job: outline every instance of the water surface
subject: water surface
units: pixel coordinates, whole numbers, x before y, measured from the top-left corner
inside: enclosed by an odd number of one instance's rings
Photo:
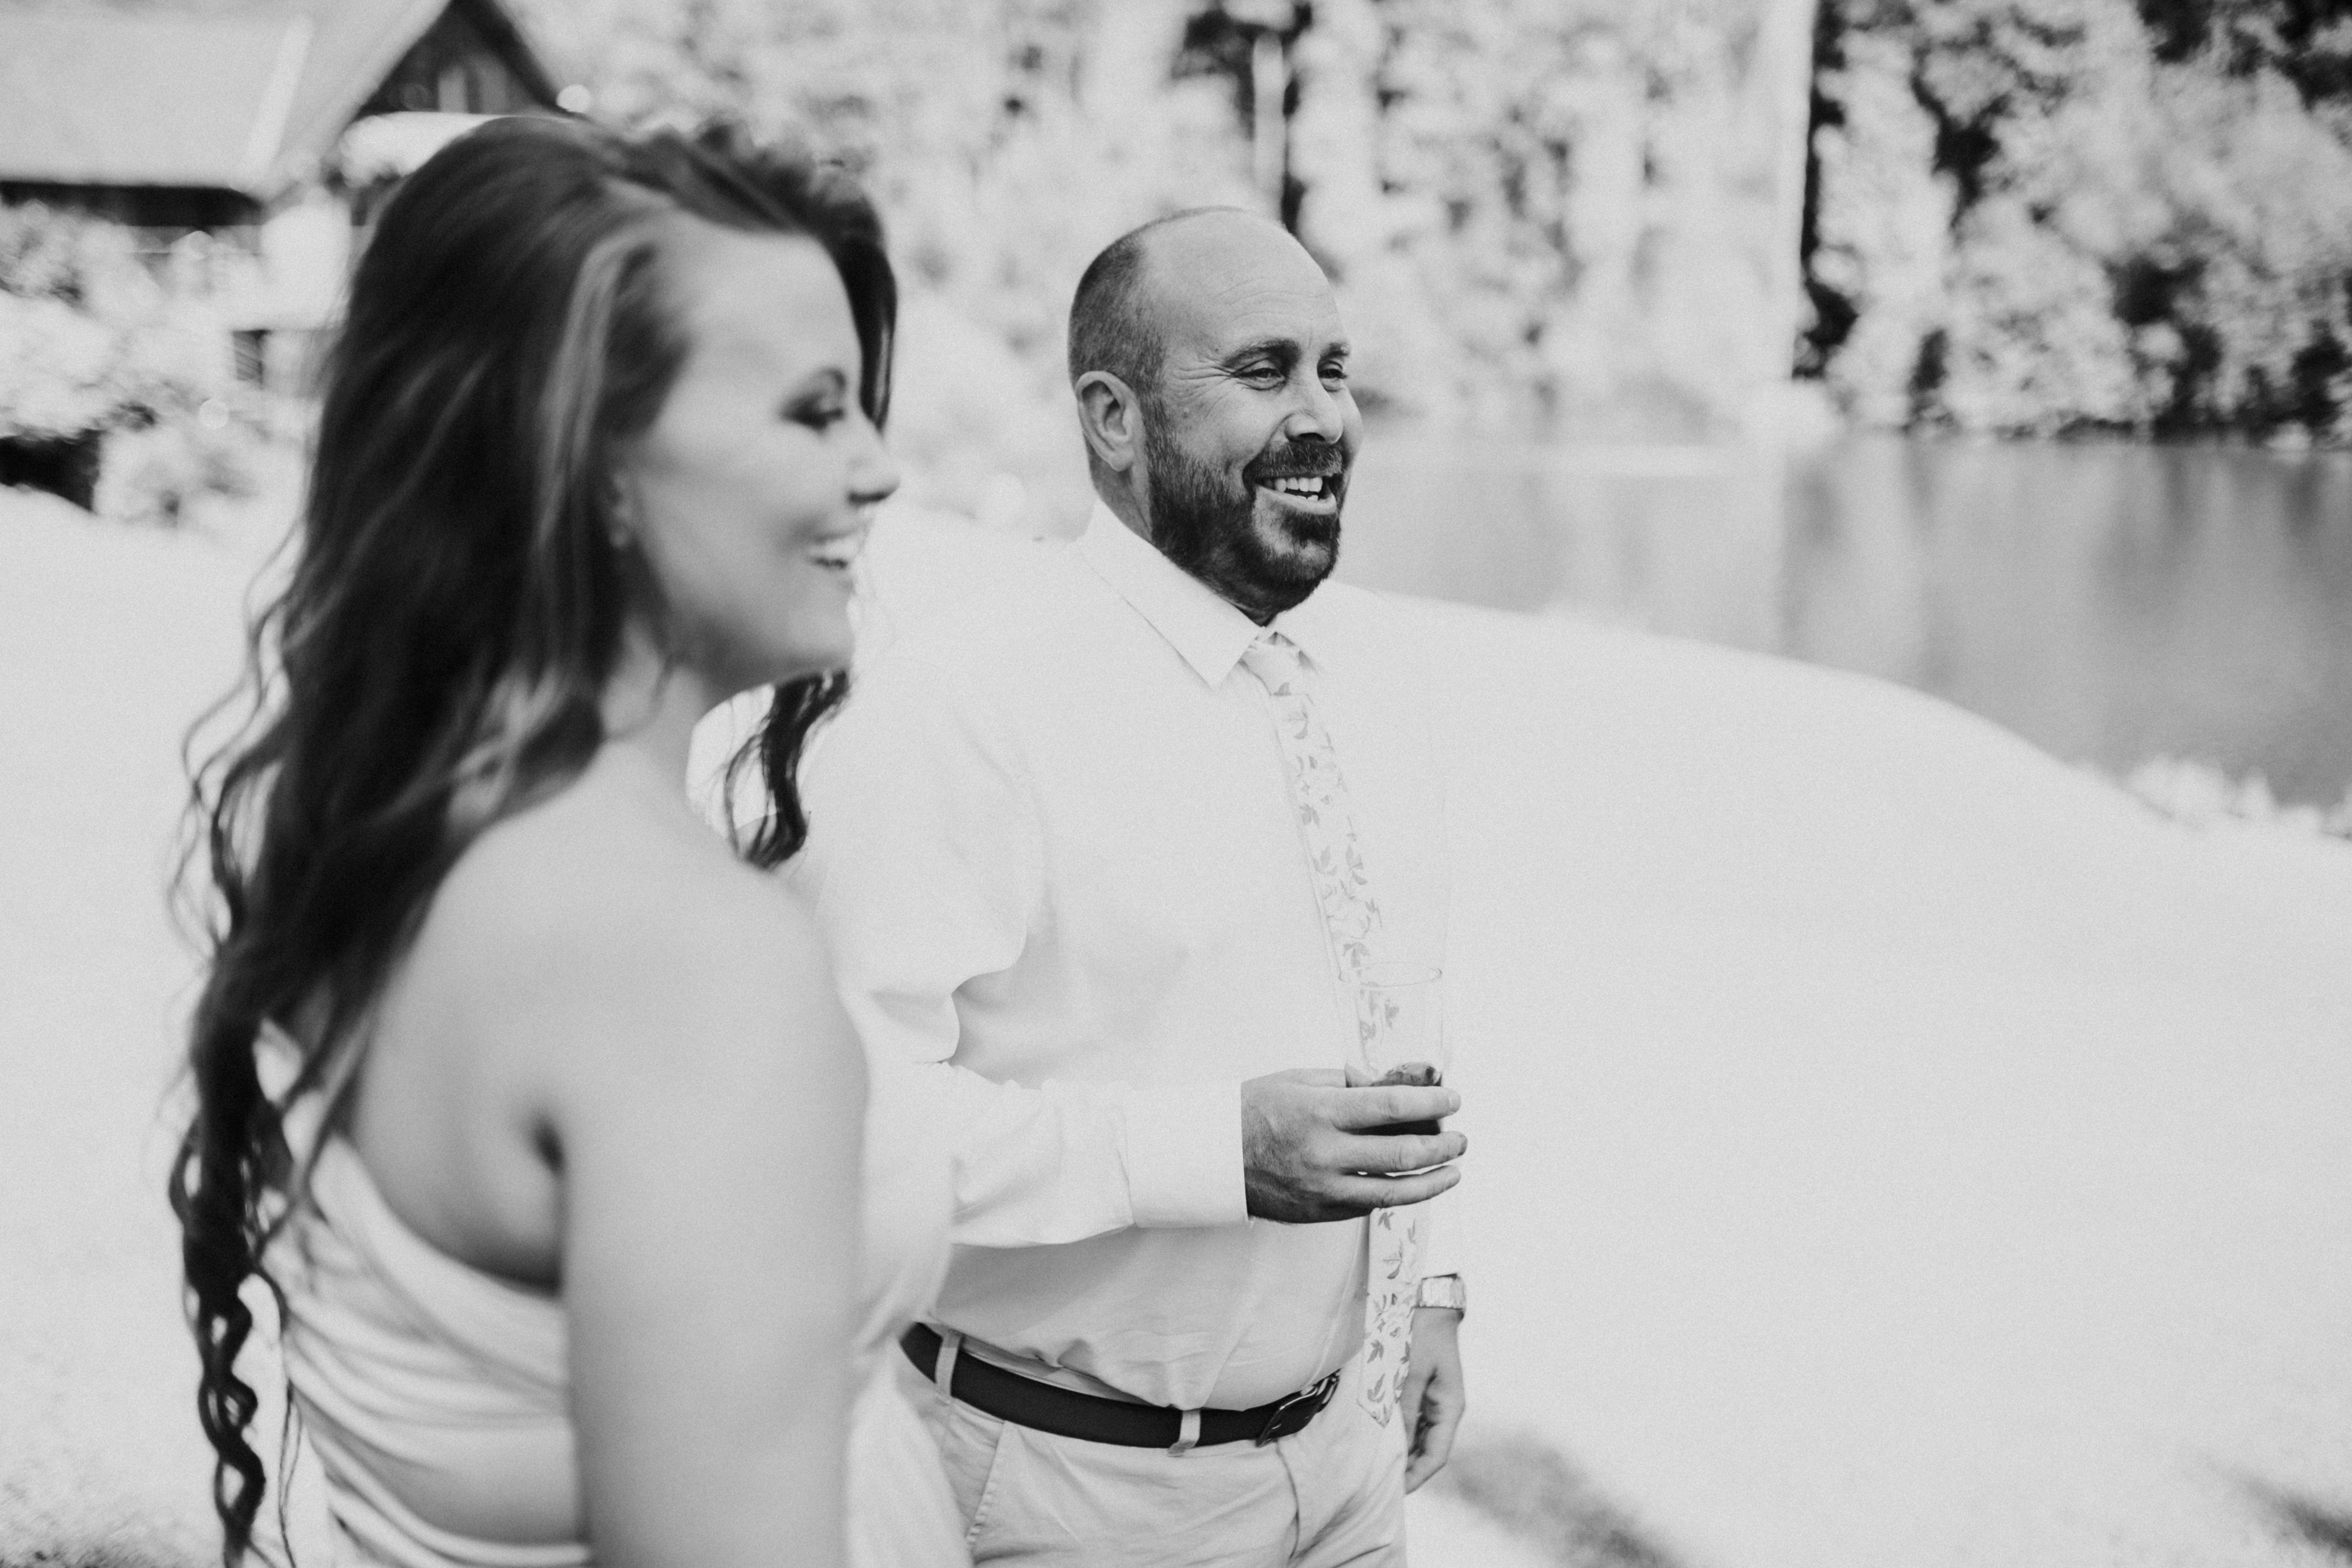
[[[1707,448],[1577,449],[1490,447],[1377,436],[1366,449],[1351,496],[1341,575],[1370,585],[1512,609],[1585,616],[1875,674],[1943,697],[2010,727],[2060,757],[2123,773],[2153,757],[2185,757],[2266,778],[2283,799],[2334,804],[2352,786],[2352,454],[2288,454],[2201,447],[1963,441],[1856,435],[1801,457]]]

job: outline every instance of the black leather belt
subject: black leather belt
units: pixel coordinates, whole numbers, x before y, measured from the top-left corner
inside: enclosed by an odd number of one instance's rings
[[[1173,1448],[1181,1438],[1183,1413],[1176,1409],[1103,1398],[1035,1381],[967,1355],[958,1355],[951,1373],[951,1396],[982,1412],[1024,1427],[1082,1440],[1129,1447]],[[1261,1446],[1304,1428],[1328,1404],[1339,1380],[1337,1371],[1308,1388],[1279,1401],[1246,1410],[1202,1409],[1195,1447],[1250,1439]],[[909,1328],[898,1342],[913,1365],[927,1377],[933,1377],[943,1342],[933,1329],[919,1323]]]

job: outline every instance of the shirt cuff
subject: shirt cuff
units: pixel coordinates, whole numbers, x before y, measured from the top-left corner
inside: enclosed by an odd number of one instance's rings
[[[1238,1082],[1157,1087],[1134,1091],[1126,1104],[1125,1152],[1133,1225],[1144,1228],[1181,1228],[1239,1224],[1247,1220]]]

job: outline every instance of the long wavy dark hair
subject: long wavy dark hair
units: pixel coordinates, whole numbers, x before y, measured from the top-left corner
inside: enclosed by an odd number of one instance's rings
[[[248,1285],[277,1292],[263,1257],[300,1182],[280,1118],[298,1095],[339,1095],[355,1064],[359,1027],[449,868],[486,828],[576,778],[604,739],[599,704],[633,615],[660,621],[612,538],[614,455],[656,417],[688,351],[662,268],[662,233],[682,215],[739,230],[807,236],[826,249],[844,280],[863,355],[859,404],[878,426],[887,412],[897,290],[875,208],[847,175],[797,153],[759,148],[730,129],[627,138],[582,122],[520,117],[491,122],[454,142],[411,175],[385,205],[352,280],[346,319],[329,358],[299,547],[287,587],[252,626],[246,679],[217,713],[244,713],[236,733],[193,773],[189,841],[179,889],[200,911],[210,961],[188,1043],[195,1107],[168,1183],[181,1226],[187,1306],[201,1361],[198,1415],[216,1457],[213,1490],[230,1568],[251,1548],[266,1470],[247,1434],[259,1400],[236,1366],[255,1321]],[[792,773],[807,730],[841,697],[843,677],[831,673],[784,685],[754,742],[773,805],[747,854],[770,866],[794,852],[805,832]],[[264,1092],[258,1036],[268,1021],[299,1026],[304,1055],[290,1088]]]

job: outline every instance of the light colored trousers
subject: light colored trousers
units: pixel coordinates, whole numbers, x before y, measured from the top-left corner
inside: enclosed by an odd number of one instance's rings
[[[976,1564],[1043,1568],[1405,1568],[1402,1423],[1381,1426],[1361,1409],[1355,1395],[1361,1361],[1349,1364],[1328,1405],[1306,1428],[1262,1447],[1246,1441],[1197,1448],[1182,1455],[1062,1437],[1013,1425],[942,1395],[900,1355],[901,1388],[932,1427]]]

